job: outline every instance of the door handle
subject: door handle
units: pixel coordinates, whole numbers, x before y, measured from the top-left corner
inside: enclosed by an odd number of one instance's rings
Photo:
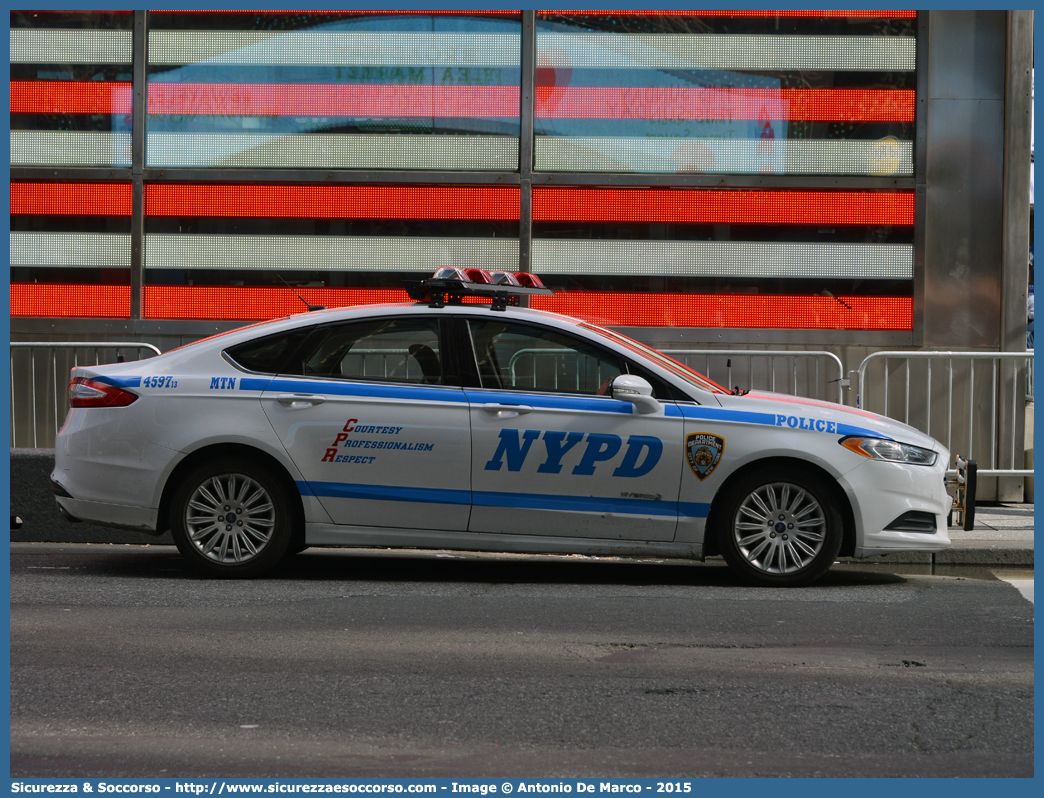
[[[326,397],[320,395],[304,394],[281,394],[276,397],[278,403],[291,409],[300,409],[320,405],[326,401]]]
[[[495,403],[483,404],[482,409],[488,413],[494,415],[499,419],[505,419],[513,418],[533,412],[533,407],[524,405],[511,405]]]

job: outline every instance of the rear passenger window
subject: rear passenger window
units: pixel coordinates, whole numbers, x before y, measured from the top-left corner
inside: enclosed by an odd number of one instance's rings
[[[445,384],[440,343],[438,320],[406,318],[373,320],[334,326],[303,356],[303,372],[307,376],[396,381],[426,384]]]
[[[306,327],[251,341],[231,347],[225,351],[225,355],[237,365],[249,371],[268,374],[277,374],[287,371],[287,362],[309,334],[313,331],[314,327]]]

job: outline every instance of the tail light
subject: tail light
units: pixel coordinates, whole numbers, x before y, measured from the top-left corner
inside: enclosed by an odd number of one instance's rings
[[[119,387],[91,378],[73,378],[69,385],[69,396],[70,406],[74,408],[101,407],[124,407],[136,401],[138,395]]]
[[[516,272],[514,275],[519,284],[524,287],[539,288],[543,288],[545,287],[539,277],[531,273]]]

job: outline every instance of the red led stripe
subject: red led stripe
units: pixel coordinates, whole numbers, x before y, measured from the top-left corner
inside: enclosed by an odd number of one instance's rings
[[[298,288],[294,290],[278,287],[157,286],[147,284],[143,289],[143,314],[144,318],[252,321],[276,318],[301,312],[305,309],[297,293],[311,304],[332,307],[409,302],[407,291],[400,289],[368,289]]]
[[[610,189],[563,188],[535,187],[533,191],[533,220],[539,222],[650,223],[661,222],[701,224],[772,224],[785,225],[840,224],[886,226],[914,224],[915,197],[913,192],[771,191],[734,190]]]
[[[844,304],[831,297],[685,294],[680,295],[592,292],[588,293],[558,293],[551,297],[531,297],[531,305],[536,309],[557,312],[609,326],[648,326],[804,329],[912,330],[912,299],[905,297],[842,297]],[[143,314],[144,318],[249,321],[269,319],[301,312],[303,304],[291,289],[270,287],[160,286],[143,286]],[[130,286],[100,285],[11,284],[11,317],[129,318],[130,311]],[[310,303],[336,307],[404,302],[409,300],[403,289],[373,289],[300,288],[296,291]]]
[[[538,17],[543,18],[561,15],[582,16],[632,16],[758,18],[790,17],[795,18],[916,18],[916,10],[545,10],[537,12]]]
[[[915,91],[911,90],[799,89],[739,89],[626,87],[570,87],[558,90],[538,83],[537,118],[588,118],[674,120],[709,119],[781,120],[792,121],[907,122],[914,120]],[[288,116],[299,115],[327,116],[512,118],[520,116],[518,87],[490,86],[429,86],[273,84],[200,84],[158,83],[149,85],[149,114],[169,114]],[[131,112],[131,85],[127,83],[52,81],[11,81],[11,113],[102,114],[126,114]],[[537,70],[539,82],[546,70]]]
[[[913,122],[915,114],[915,94],[914,90],[802,89],[746,89],[623,87],[571,87],[555,90],[553,81],[544,75],[553,70],[537,68],[537,93],[536,116],[540,118],[579,118],[663,120],[757,120],[763,123],[776,120],[814,122]]]
[[[11,284],[10,289],[10,316],[15,317],[124,318],[130,318],[130,285],[33,284]]]
[[[46,183],[11,181],[11,215],[44,215],[131,216],[132,188],[129,183]]]
[[[151,184],[146,187],[146,215],[151,216],[190,217],[318,218],[518,220],[520,213],[520,192],[518,187],[451,187],[231,185]]]
[[[565,314],[606,326],[796,329],[912,330],[912,299],[908,297],[846,297],[798,296],[728,294],[668,294],[608,292],[573,292],[531,297],[531,308]]]
[[[127,82],[61,81],[19,81],[11,80],[10,85],[11,113],[56,114],[130,114],[132,103],[132,84]]]
[[[499,117],[517,118],[519,114],[519,88],[512,86],[433,86],[302,84],[153,83],[149,85],[148,108],[150,114],[240,115],[277,116],[313,115],[318,116],[421,117]]]
[[[437,16],[520,16],[520,10],[332,10],[328,9],[318,10],[274,10],[270,9],[256,10],[230,9],[223,10],[207,9],[205,10],[160,10],[150,11],[151,14],[287,14],[362,15]]]

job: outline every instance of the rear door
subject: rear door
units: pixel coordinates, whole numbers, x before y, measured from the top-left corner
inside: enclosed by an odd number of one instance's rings
[[[438,316],[394,316],[325,326],[307,343],[299,365],[300,376],[279,376],[268,385],[260,400],[284,447],[305,478],[301,491],[315,495],[336,523],[346,525],[465,531],[471,504],[470,467],[471,447],[467,399],[445,354]]]

